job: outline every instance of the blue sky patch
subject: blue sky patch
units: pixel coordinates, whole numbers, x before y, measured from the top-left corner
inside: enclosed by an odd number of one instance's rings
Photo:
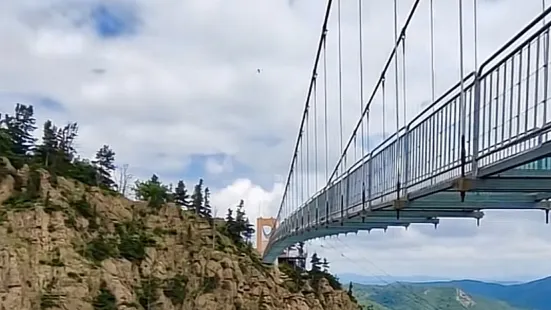
[[[66,110],[65,109],[62,104],[58,101],[54,99],[47,97],[40,97],[36,102],[37,106],[39,106],[43,108],[52,111],[59,112],[63,112]]]
[[[14,108],[17,103],[32,105],[39,110],[41,109],[53,112],[58,112],[62,113],[66,111],[66,110],[62,103],[48,96],[43,96],[35,94],[30,93],[12,92],[0,92],[0,105],[3,113],[12,113]]]
[[[120,5],[106,4],[98,4],[93,6],[90,12],[91,25],[98,36],[106,39],[135,34],[139,23],[136,11],[133,7]]]

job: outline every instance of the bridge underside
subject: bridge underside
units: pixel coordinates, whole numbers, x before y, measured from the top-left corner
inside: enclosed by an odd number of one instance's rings
[[[480,221],[484,214],[481,210],[486,209],[537,209],[546,210],[548,223],[549,217],[551,190],[551,170],[521,169],[522,167],[480,178],[472,177],[457,178],[437,183],[407,194],[399,199],[388,199],[384,201],[377,201],[365,202],[344,208],[338,207],[338,211],[330,213],[328,217],[320,217],[310,220],[299,219],[298,212],[292,217],[283,222],[274,233],[271,243],[263,258],[266,263],[274,262],[284,249],[296,243],[327,236],[351,233],[355,233],[361,230],[368,231],[375,229],[381,229],[385,230],[389,227],[407,227],[411,224],[431,224],[436,226],[439,222],[439,218],[472,218]]]

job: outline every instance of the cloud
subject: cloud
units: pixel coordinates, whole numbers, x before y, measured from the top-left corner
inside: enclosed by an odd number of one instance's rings
[[[144,179],[155,173],[168,183],[184,179],[190,188],[201,176],[214,193],[212,199],[221,214],[244,198],[249,217],[276,215],[297,132],[324,10],[324,3],[312,0],[290,1],[184,1],[22,0],[0,2],[0,40],[4,43],[0,53],[0,112],[10,112],[15,102],[34,104],[40,122],[50,118],[58,125],[77,120],[80,130],[78,147],[83,156],[90,156],[105,143],[115,148],[118,164],[129,164],[132,175]],[[356,249],[363,249],[353,258],[370,257],[390,272],[406,273],[413,268],[422,273],[440,272],[444,275],[465,270],[485,270],[499,275],[498,267],[487,267],[488,261],[482,258],[454,260],[462,268],[446,265],[444,249],[452,247],[465,253],[476,253],[471,238],[485,240],[483,253],[506,253],[501,244],[510,245],[509,252],[531,249],[533,258],[521,258],[537,266],[547,244],[535,237],[542,231],[523,213],[518,213],[519,226],[497,225],[490,232],[479,228],[454,221],[442,224],[441,231],[428,228],[411,229],[393,238],[373,232],[369,237],[343,239]],[[331,16],[328,45],[328,158],[324,154],[324,103],[321,74],[318,86],[316,112],[309,123],[309,132],[318,131],[318,139],[310,135],[309,153],[311,165],[302,168],[314,191],[314,183],[323,184],[326,169],[331,171],[340,152],[336,14]],[[407,39],[407,103],[398,107],[409,119],[420,111],[423,103],[430,99],[430,50],[428,46],[428,2],[422,2]],[[506,0],[494,2],[479,2],[479,61],[485,58],[541,10],[540,4]],[[392,45],[392,2],[364,2],[364,96],[369,97]],[[360,109],[358,53],[357,2],[342,1],[343,117],[344,143],[357,120]],[[457,4],[453,2],[436,2],[436,95],[440,94],[458,79]],[[395,129],[393,86],[389,81],[384,115],[380,96],[373,104],[371,124],[365,134],[371,147]],[[472,40],[472,3],[465,1],[466,71],[472,70],[474,63]],[[403,21],[411,2],[399,1],[399,17]],[[500,268],[509,270],[517,258],[494,262]],[[353,266],[347,261],[338,262],[336,256],[333,266],[344,270]],[[421,258],[397,262],[400,256]],[[368,246],[352,245],[371,240]],[[524,239],[524,245],[510,241]],[[375,254],[369,252],[370,247],[376,248]]]
[[[257,217],[267,217],[272,216],[276,213],[279,206],[279,201],[281,197],[282,187],[282,183],[277,183],[270,189],[265,189],[254,184],[249,179],[238,179],[228,186],[213,193],[212,198],[212,204],[217,207],[219,216],[225,215],[227,208],[233,208],[239,204],[239,201],[243,199],[245,202],[245,211],[251,223],[255,223]]]

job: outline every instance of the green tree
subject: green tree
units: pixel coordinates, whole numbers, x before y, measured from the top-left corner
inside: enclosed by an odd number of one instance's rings
[[[311,271],[314,272],[321,272],[321,261],[317,254],[318,253],[314,253],[311,258],[311,262],[310,260],[311,266]]]
[[[8,129],[4,127],[5,123],[5,119],[3,119],[1,113],[0,116],[0,153],[2,156],[6,156],[8,159],[12,159],[14,154],[13,153],[13,142]]]
[[[329,263],[326,258],[324,258],[321,265],[322,265],[323,271],[324,272],[329,272]]]
[[[244,202],[245,201],[241,200],[237,208],[236,213],[236,219],[237,231],[239,232],[240,238],[242,238],[246,240],[246,241],[250,241],[255,231],[252,224],[251,225],[246,215],[244,209]]]
[[[115,161],[115,153],[108,145],[104,145],[96,152],[95,159],[92,163],[97,167],[99,179],[97,183],[101,186],[109,189],[114,187],[115,183],[112,179],[111,175],[115,168],[114,159]]]
[[[233,210],[230,208],[228,208],[228,211],[225,219],[226,223],[226,224],[231,223],[229,224],[234,223],[235,220],[233,216]]]
[[[93,186],[97,186],[97,170],[91,162],[87,159],[75,158],[72,163],[67,163],[62,167],[58,167],[56,170],[61,174],[77,180],[89,185]]]
[[[54,161],[55,157],[55,153],[57,149],[57,144],[56,133],[57,129],[49,119],[43,124],[43,130],[42,143],[38,146],[36,151],[36,155],[40,160],[41,164],[42,162],[46,168],[50,167]]]
[[[174,198],[175,203],[179,206],[181,206],[185,207],[189,209],[191,205],[190,198],[186,188],[185,183],[181,180],[179,180],[175,189]]]
[[[198,184],[195,185],[194,191],[191,197],[192,202],[191,200],[193,210],[194,210],[197,215],[201,215],[202,214],[203,204],[203,181],[201,178],[198,183]]]
[[[36,120],[34,117],[34,110],[32,105],[26,106],[28,105],[17,104],[15,108],[15,116],[5,115],[3,122],[6,126],[7,133],[10,138],[12,146],[12,150],[17,166],[25,160],[27,155],[34,149],[34,143],[36,142],[36,138],[34,138],[33,133],[36,128]]]
[[[206,187],[204,191],[203,204],[201,211],[201,215],[206,218],[208,219],[212,219],[212,208],[210,204],[210,191],[208,187]]]
[[[62,159],[64,163],[68,164],[72,162],[76,155],[76,151],[74,147],[74,142],[78,134],[78,123],[70,123],[65,126],[58,129],[57,134],[58,148],[62,156]]]
[[[168,192],[168,188],[160,182],[157,175],[153,174],[150,180],[144,182],[136,181],[134,190],[137,198],[140,200],[148,201],[149,207],[159,208],[162,204],[166,203],[169,195]]]

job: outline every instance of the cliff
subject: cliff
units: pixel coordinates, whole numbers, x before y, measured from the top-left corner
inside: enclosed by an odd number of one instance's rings
[[[264,265],[254,250],[245,250],[235,244],[219,229],[213,229],[209,223],[195,215],[170,204],[155,208],[149,207],[146,202],[131,201],[113,192],[84,185],[76,181],[50,175],[44,170],[25,167],[15,170],[6,159],[2,159],[0,190],[0,309],[101,309],[105,310],[116,309],[210,309],[295,309],[338,310],[359,309],[358,305],[350,300],[346,292],[333,289],[325,279],[318,280],[315,288],[307,287],[300,293],[291,293],[286,287],[286,276],[273,267]]]

